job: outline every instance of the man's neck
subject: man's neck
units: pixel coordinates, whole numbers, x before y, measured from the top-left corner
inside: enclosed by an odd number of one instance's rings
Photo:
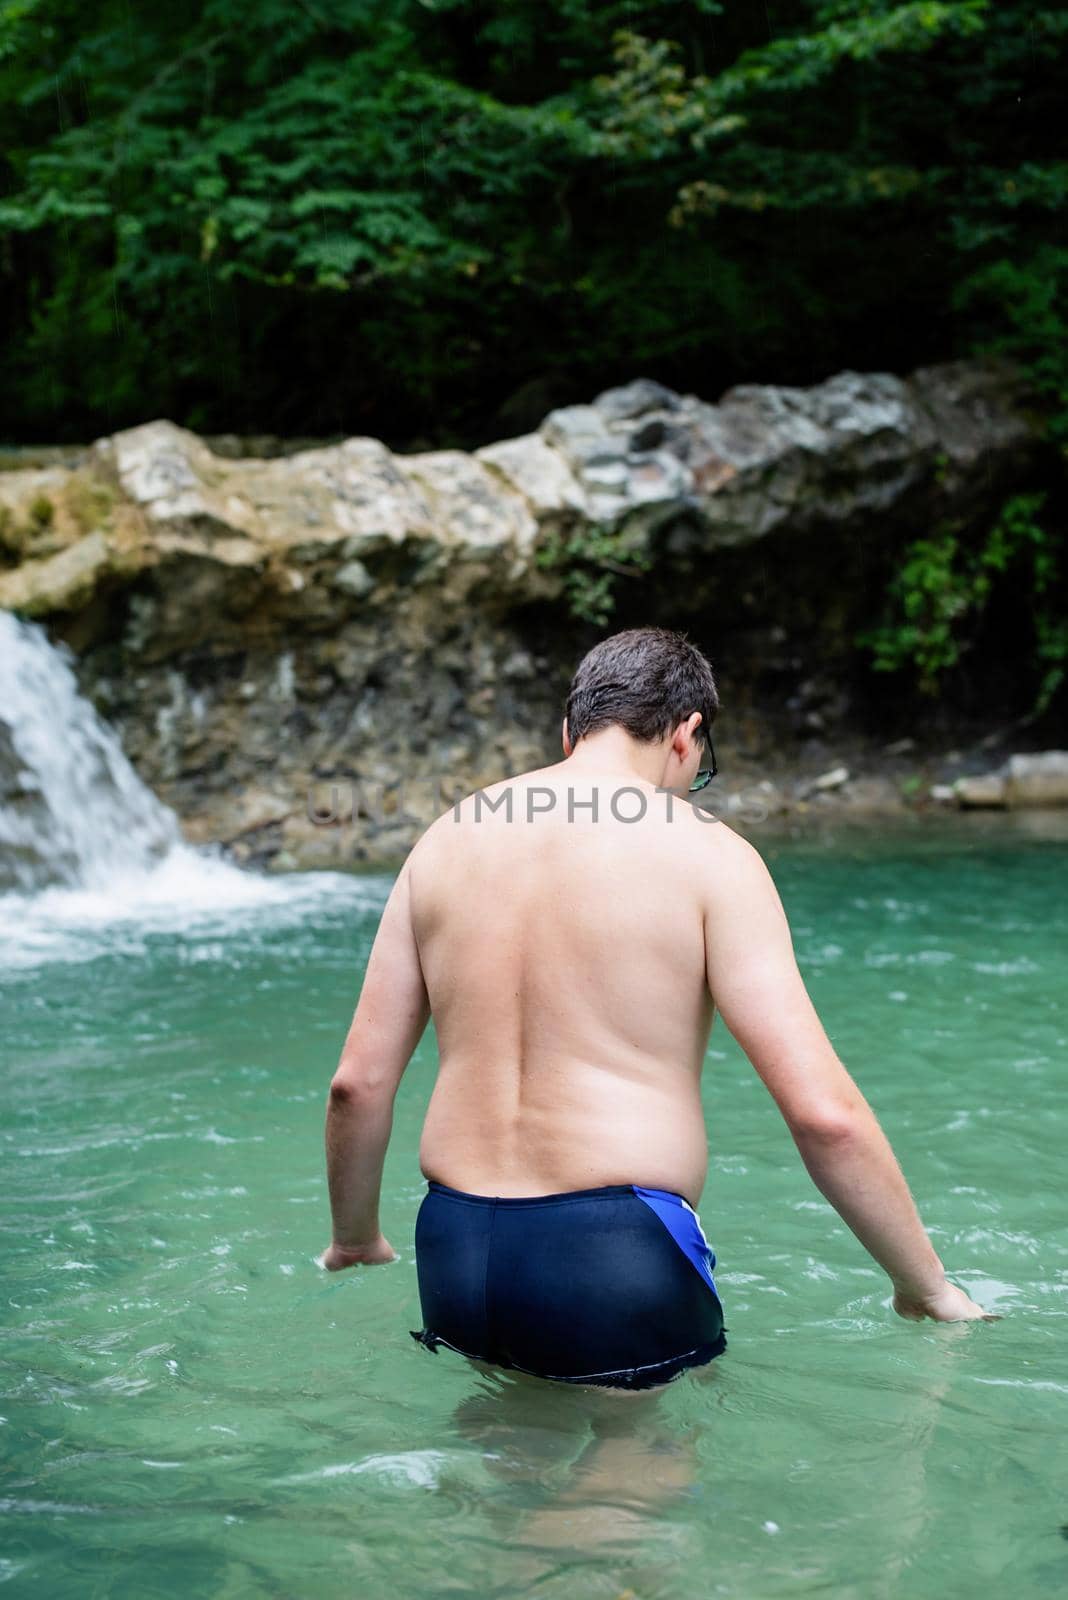
[[[666,759],[663,750],[658,744],[644,745],[612,729],[580,741],[570,754],[553,769],[570,777],[605,778],[618,783],[642,781],[654,787],[662,787]]]

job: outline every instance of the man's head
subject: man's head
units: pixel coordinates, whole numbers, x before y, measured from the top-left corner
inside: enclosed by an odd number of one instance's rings
[[[688,787],[702,761],[720,702],[711,666],[705,656],[680,633],[650,626],[617,633],[595,645],[581,661],[572,680],[567,699],[563,733],[565,755],[570,756],[578,744],[607,729],[618,729],[642,746],[650,746],[650,755],[663,756],[665,770],[654,780],[671,789]]]

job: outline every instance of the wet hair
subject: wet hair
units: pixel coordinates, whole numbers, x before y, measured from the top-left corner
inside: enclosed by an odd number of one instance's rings
[[[603,728],[618,724],[638,741],[654,743],[698,710],[702,715],[698,736],[709,733],[720,705],[712,669],[706,657],[680,633],[657,627],[624,630],[598,643],[582,659],[572,679],[565,708],[572,743]]]

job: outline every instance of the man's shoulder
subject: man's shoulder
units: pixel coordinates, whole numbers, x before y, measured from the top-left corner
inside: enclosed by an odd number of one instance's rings
[[[714,898],[748,893],[769,877],[768,867],[759,849],[720,815],[688,803],[677,811],[679,825],[663,830],[673,836],[674,852],[682,852],[695,883]]]
[[[508,775],[466,791],[458,785],[446,809],[442,811],[424,828],[409,853],[409,861],[418,853],[428,854],[443,841],[443,836],[451,832],[455,841],[456,830],[481,820],[484,815],[499,815],[510,809],[513,792],[518,789],[524,790],[536,782],[540,775],[538,771]]]
[[[697,837],[706,841],[710,850],[742,857],[755,852],[755,847],[727,821],[718,810],[696,803],[692,800],[658,791],[658,796],[664,805],[666,818],[671,824],[678,824],[679,835],[689,848]]]
[[[571,796],[558,771],[542,768],[504,776],[465,792],[458,789],[449,805],[428,824],[410,851],[408,860],[434,857],[441,849],[455,851],[460,839],[474,827],[493,821],[534,823],[577,819],[586,824],[624,822],[632,847],[641,851],[643,823],[659,841],[658,852],[666,845],[669,855],[679,851],[697,872],[706,866],[716,872],[766,871],[761,853],[719,813],[695,805],[692,800],[646,784],[626,785],[597,783],[599,804],[592,808],[586,790]]]

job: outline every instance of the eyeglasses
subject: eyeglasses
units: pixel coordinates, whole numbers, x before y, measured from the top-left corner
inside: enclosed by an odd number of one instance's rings
[[[710,762],[709,766],[700,768],[689,788],[689,793],[695,793],[704,789],[717,774],[718,770],[717,762],[711,740],[706,733],[704,740]]]

